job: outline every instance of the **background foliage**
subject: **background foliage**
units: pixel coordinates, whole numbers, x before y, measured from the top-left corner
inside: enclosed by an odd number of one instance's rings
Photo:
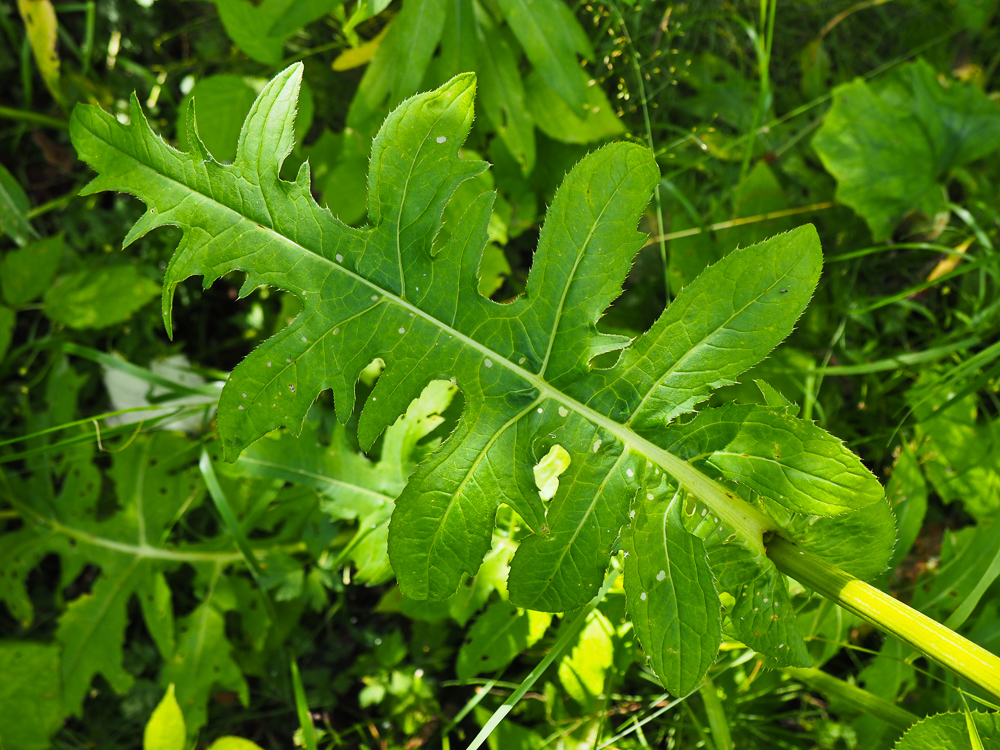
[[[287,177],[308,157],[316,196],[349,224],[362,221],[370,139],[392,106],[465,70],[476,70],[481,91],[466,154],[494,165],[454,210],[487,186],[498,190],[481,290],[503,301],[523,290],[543,210],[568,168],[606,139],[630,138],[653,147],[663,176],[641,227],[655,238],[640,254],[602,330],[634,337],[711,261],[807,220],[820,230],[826,263],[818,294],[787,344],[712,402],[765,401],[752,380],[761,377],[852,448],[884,480],[900,526],[893,567],[878,583],[994,652],[1000,649],[1000,536],[993,527],[1000,503],[997,156],[1000,108],[990,90],[1000,59],[993,2],[800,3],[590,4],[474,0],[133,2],[0,4],[0,71],[6,84],[0,108],[0,524],[0,737],[5,748],[140,747],[143,727],[171,683],[191,742],[238,734],[269,748],[310,741],[297,708],[308,705],[320,746],[390,748],[465,744],[548,654],[550,658],[530,692],[492,734],[492,747],[881,747],[922,716],[964,707],[955,680],[799,586],[792,590],[814,670],[766,670],[754,651],[729,643],[698,692],[678,703],[662,692],[629,631],[620,583],[580,614],[557,617],[519,610],[506,600],[507,565],[520,535],[503,517],[484,568],[445,603],[412,602],[395,587],[384,550],[387,518],[408,474],[453,427],[463,399],[445,383],[424,394],[366,456],[359,453],[355,422],[339,427],[327,402],[314,408],[300,443],[278,433],[253,446],[235,466],[222,463],[213,421],[220,382],[253,346],[284,326],[297,311],[294,299],[261,289],[238,301],[239,275],[202,292],[192,283],[178,288],[173,342],[165,337],[153,299],[178,235],[161,229],[121,253],[117,248],[143,207],[122,195],[75,196],[91,174],[69,147],[66,118],[75,102],[96,103],[124,118],[134,89],[163,137],[180,140],[186,100],[196,95],[199,130],[216,158],[231,160],[241,122],[263,82],[295,59],[304,61],[306,82]],[[297,663],[305,700],[296,701],[291,660]],[[363,384],[371,389],[381,370],[375,362]]]

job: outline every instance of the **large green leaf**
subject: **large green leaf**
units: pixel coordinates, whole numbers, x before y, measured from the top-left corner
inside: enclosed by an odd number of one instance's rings
[[[988,154],[1000,146],[1000,106],[976,87],[955,81],[942,85],[930,64],[920,61],[898,68],[873,85],[860,80],[836,88],[833,105],[812,143],[827,169],[838,179],[837,198],[851,207],[867,221],[875,240],[885,240],[909,211],[918,211],[931,217],[947,210],[947,197],[942,184],[950,170]]]
[[[140,196],[149,209],[126,237],[126,245],[159,225],[181,226],[185,239],[168,267],[163,297],[166,322],[177,284],[195,274],[210,282],[235,269],[246,274],[243,295],[266,283],[298,296],[303,310],[286,329],[259,347],[235,369],[221,396],[218,428],[230,460],[262,436],[283,425],[297,434],[317,393],[330,388],[338,415],[345,422],[353,411],[355,380],[376,357],[387,365],[359,416],[358,439],[365,450],[432,380],[453,380],[465,397],[464,415],[451,437],[416,469],[396,503],[389,529],[388,548],[402,591],[413,599],[448,598],[490,550],[497,505],[510,505],[532,532],[523,539],[510,567],[509,590],[513,605],[552,612],[577,608],[595,595],[631,505],[652,501],[667,476],[704,513],[684,526],[702,540],[718,584],[738,601],[729,616],[746,641],[780,663],[801,663],[803,656],[784,582],[764,555],[763,536],[783,525],[684,458],[671,452],[671,423],[764,358],[791,330],[816,285],[822,260],[814,229],[805,227],[730,254],[685,289],[653,326],[635,341],[601,332],[596,322],[616,296],[643,238],[634,230],[660,176],[649,150],[620,142],[592,152],[572,170],[552,200],[523,297],[502,306],[480,296],[478,272],[495,196],[486,191],[473,200],[457,222],[440,233],[442,213],[459,184],[481,173],[487,165],[459,158],[459,149],[471,126],[475,78],[464,74],[431,92],[406,100],[389,116],[373,145],[369,182],[368,227],[357,229],[342,224],[312,200],[308,163],[291,183],[279,179],[280,164],[293,146],[293,122],[301,65],[283,71],[264,89],[247,118],[232,166],[216,163],[189,129],[190,153],[175,152],[154,135],[133,98],[129,126],[93,107],[76,108],[71,127],[77,150],[100,173],[87,190],[119,189]],[[532,468],[557,445],[570,457],[555,494],[547,503],[539,494]],[[826,502],[801,486],[812,512],[840,512],[873,504],[871,493]],[[836,480],[842,487],[869,486],[861,464],[839,461]],[[821,457],[842,450],[834,438],[805,426]],[[762,490],[771,488],[749,462],[739,481]],[[593,369],[593,357],[624,348],[611,369]],[[638,544],[632,554],[657,560],[665,553]]]

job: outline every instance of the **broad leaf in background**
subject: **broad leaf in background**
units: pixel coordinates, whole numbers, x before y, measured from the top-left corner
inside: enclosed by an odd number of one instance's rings
[[[502,600],[494,603],[481,615],[469,631],[465,642],[459,651],[456,667],[457,677],[463,681],[482,673],[492,673],[507,666],[523,651],[536,643],[544,634],[552,619],[551,614],[521,610]]]
[[[232,166],[214,161],[189,127],[190,154],[172,150],[151,132],[135,98],[129,126],[93,107],[76,108],[71,128],[78,151],[100,173],[87,190],[116,189],[138,195],[149,208],[125,239],[129,243],[160,225],[178,225],[185,239],[169,266],[163,295],[166,322],[177,284],[195,274],[210,282],[235,269],[246,273],[243,295],[265,283],[293,292],[303,309],[289,327],[256,349],[233,372],[220,399],[219,428],[229,459],[281,425],[298,433],[318,392],[330,388],[341,421],[353,412],[356,379],[376,357],[387,364],[359,417],[358,440],[365,450],[433,380],[450,379],[464,392],[464,415],[452,436],[416,469],[396,503],[387,535],[390,558],[403,593],[414,599],[446,599],[492,547],[494,519],[501,502],[514,509],[529,529],[510,566],[510,603],[542,611],[567,611],[588,602],[598,589],[631,506],[652,502],[669,480],[690,496],[696,515],[676,534],[693,533],[702,540],[721,588],[738,600],[729,618],[743,640],[779,664],[804,661],[784,582],[764,554],[763,535],[781,524],[722,484],[672,452],[671,423],[764,358],[791,330],[819,279],[820,253],[814,230],[806,227],[731,253],[689,285],[647,332],[634,341],[600,332],[596,321],[615,298],[643,238],[635,229],[659,176],[650,151],[629,143],[613,144],[591,153],[573,169],[552,199],[523,297],[501,306],[480,296],[478,271],[492,216],[493,194],[485,191],[471,202],[457,223],[440,237],[441,215],[458,186],[487,167],[458,157],[471,125],[475,77],[461,74],[437,90],[408,99],[390,115],[374,142],[369,179],[369,228],[350,229],[314,203],[307,163],[292,183],[279,179],[282,159],[292,150],[295,100],[302,68],[296,64],[270,82],[250,111]],[[749,490],[778,491],[793,512],[837,514],[883,502],[874,479],[825,432],[804,424],[805,441],[789,430],[774,439],[791,441],[788,470],[764,470],[752,456],[727,458],[722,468]],[[557,445],[570,457],[555,495],[547,502],[540,497],[532,468]],[[808,470],[837,472],[827,480],[866,490],[831,503],[825,487],[788,480],[798,460]],[[695,541],[672,550],[671,570],[688,571],[698,566]],[[591,369],[595,355],[625,349],[611,369]],[[637,544],[631,554],[658,561],[664,552]],[[780,444],[771,460],[780,467]]]
[[[614,634],[614,628],[605,616],[598,610],[594,610],[589,617],[586,625],[581,632],[577,643],[571,652],[559,664],[558,673],[559,679],[567,693],[582,706],[591,706],[604,692],[606,674],[613,664],[614,652],[612,641]]]
[[[191,614],[178,620],[176,651],[167,660],[161,672],[160,681],[163,685],[177,684],[177,701],[184,713],[189,736],[194,736],[207,722],[207,704],[212,694],[218,690],[234,691],[244,706],[249,705],[249,689],[241,669],[234,659],[232,646],[227,637],[225,623],[225,608],[213,598],[214,590],[222,567],[216,564],[206,577],[207,590],[198,598],[202,601]],[[252,617],[251,613],[245,612],[243,618]]]
[[[528,107],[538,128],[552,139],[569,143],[585,144],[608,139],[622,134],[625,130],[623,123],[616,115],[601,86],[596,85],[596,81],[589,80],[583,71],[578,72],[586,87],[586,101],[581,111],[575,110],[550,86],[538,71],[533,71],[526,79],[524,84]]]
[[[469,0],[405,0],[398,16],[389,23],[353,100],[348,117],[350,129],[372,135],[389,110],[406,97],[460,73],[475,70],[481,81],[480,105],[486,121],[526,175],[536,164],[535,124],[553,139],[570,143],[594,143],[625,131],[599,86],[579,68],[578,56],[591,61],[595,57],[586,33],[563,0],[548,0],[526,3],[521,0],[505,0],[487,12]],[[534,69],[526,82],[522,77],[520,60],[523,52]]]
[[[277,64],[282,58],[284,39],[288,32],[282,27],[282,21],[292,10],[295,5],[306,4],[296,0],[263,0],[259,3],[248,0],[215,0],[219,15],[228,36],[252,59],[262,63]]]
[[[244,120],[265,81],[232,75],[218,75],[200,79],[186,96],[178,110],[180,114],[176,128],[180,147],[187,148],[184,118],[188,100],[196,99],[196,118],[199,135],[205,145],[217,160],[224,162],[232,161],[235,156],[235,143]]]
[[[432,381],[406,411],[385,433],[378,462],[370,461],[351,447],[343,426],[336,425],[328,445],[320,441],[317,421],[308,420],[299,439],[284,431],[272,434],[251,446],[241,455],[233,471],[243,476],[270,478],[313,487],[323,496],[319,506],[332,520],[357,520],[358,529],[346,555],[357,565],[355,579],[372,586],[387,581],[392,575],[386,548],[388,525],[395,501],[418,462],[440,442],[417,444],[444,421],[440,415],[448,406],[457,388],[449,381]]]
[[[119,265],[108,267],[81,271],[58,277],[45,294],[43,309],[46,315],[54,321],[75,329],[101,328],[125,321],[134,312],[153,299],[160,289],[158,284],[143,274],[134,265]]]
[[[160,409],[146,409],[108,417],[104,423],[110,426],[139,423],[158,418],[164,418],[154,424],[153,429],[166,429],[195,433],[203,427],[214,410],[216,400],[212,395],[178,394],[160,385],[153,384],[127,371],[103,365],[102,369],[104,385],[114,410],[119,411],[155,405]],[[206,385],[205,379],[190,370],[190,362],[182,354],[160,359],[156,359],[149,363],[149,372],[185,387],[198,388]],[[203,409],[182,409],[182,407],[203,407]],[[120,355],[112,354],[117,359],[124,362]],[[174,417],[166,418],[172,412],[178,412]],[[168,393],[174,393],[173,397],[165,398]],[[221,391],[221,383],[215,382]]]
[[[74,580],[86,564],[102,568],[90,592],[72,600],[59,621],[55,638],[62,648],[63,705],[65,713],[79,715],[93,676],[100,672],[116,690],[123,691],[131,686],[133,678],[122,666],[122,646],[129,602],[136,595],[148,628],[162,655],[169,656],[175,652],[170,592],[163,574],[173,556],[161,547],[181,509],[197,496],[198,485],[195,474],[178,464],[179,439],[164,434],[137,439],[127,450],[114,454],[112,473],[121,511],[104,520],[98,520],[97,504],[101,494],[101,475],[89,460],[85,449],[70,462],[59,493],[50,505],[8,475],[9,501],[34,522],[0,537],[0,566],[8,573],[0,582],[0,597],[14,616],[28,624],[34,615],[25,585],[28,573],[49,553],[62,557],[61,580],[64,587]]]
[[[6,301],[11,307],[19,308],[33,301],[42,295],[50,285],[58,269],[59,263],[65,248],[63,236],[58,234],[31,243],[20,249],[7,253],[0,262],[0,288]]]
[[[939,414],[926,408],[917,410],[922,417],[916,426],[917,454],[926,477],[945,504],[959,502],[971,516],[983,523],[1000,515],[1000,420],[987,413],[981,416],[974,397],[970,396],[957,401]]]
[[[273,37],[281,37],[293,34],[303,27],[325,16],[339,6],[344,4],[345,0],[297,0],[286,9],[269,30],[269,35]]]
[[[101,568],[89,591],[72,599],[59,618],[55,634],[61,657],[55,672],[61,682],[61,715],[79,715],[94,676],[100,673],[117,692],[128,689],[135,679],[123,662],[123,646],[131,601],[137,600],[145,626],[165,663],[159,678],[165,687],[174,681],[191,738],[205,722],[205,706],[213,692],[221,688],[235,691],[246,702],[247,686],[225,631],[224,615],[251,598],[241,593],[246,579],[226,571],[243,569],[242,556],[227,539],[210,539],[181,547],[170,542],[172,529],[182,514],[199,504],[203,486],[194,463],[199,445],[173,433],[142,434],[125,448],[113,454],[110,473],[118,510],[109,516],[99,510],[103,481],[85,446],[68,455],[60,491],[50,502],[38,488],[9,474],[0,476],[3,497],[31,522],[0,537],[0,598],[12,615],[28,625],[34,616],[26,585],[28,575],[48,554],[60,556],[60,589],[72,584],[88,564]],[[175,623],[173,597],[165,574],[183,564],[193,567],[200,594],[198,607]],[[240,609],[243,630],[250,636],[256,627],[265,636],[270,623],[264,620],[258,602]],[[276,551],[257,541],[266,556]]]
[[[941,82],[930,65],[922,60],[899,67],[872,84],[859,80],[836,88],[833,105],[812,142],[826,169],[838,179],[837,199],[854,209],[867,223],[875,241],[887,240],[900,222],[913,210],[932,217],[948,211],[948,198],[943,184],[951,170],[985,156],[1000,147],[1000,105],[974,86],[956,81]]]
[[[50,746],[49,739],[62,725],[62,693],[60,679],[60,648],[53,644],[0,640],[0,707],[0,747],[12,750],[44,750]]]
[[[586,81],[580,76],[576,57],[577,53],[587,59],[593,59],[593,51],[587,38],[566,5],[560,0],[498,0],[498,4],[512,31],[519,41],[528,59],[544,80],[572,110],[582,116],[588,111],[588,95]]]

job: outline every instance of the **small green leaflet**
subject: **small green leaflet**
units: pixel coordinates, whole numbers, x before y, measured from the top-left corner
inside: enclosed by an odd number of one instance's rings
[[[820,278],[821,254],[815,231],[807,226],[729,254],[681,292],[649,331],[633,340],[600,332],[596,321],[620,293],[632,258],[645,240],[635,229],[660,175],[650,151],[631,143],[613,143],[590,154],[571,171],[552,199],[523,297],[502,306],[479,295],[479,269],[495,194],[483,191],[444,233],[441,216],[457,186],[488,168],[482,163],[458,158],[471,126],[476,77],[468,73],[399,104],[374,140],[368,184],[368,228],[349,228],[312,200],[308,162],[291,183],[278,178],[282,160],[293,147],[295,103],[303,68],[294,64],[266,85],[247,117],[232,166],[215,162],[197,136],[192,107],[187,113],[189,153],[175,151],[152,133],[134,97],[129,126],[94,107],[77,107],[70,126],[77,150],[99,173],[87,191],[118,190],[140,196],[149,209],[128,234],[126,246],[157,226],[178,225],[185,235],[167,270],[162,301],[167,328],[176,285],[196,274],[208,284],[234,269],[246,274],[242,295],[267,284],[296,294],[303,310],[286,329],[257,348],[234,370],[221,395],[218,427],[230,461],[266,433],[283,426],[298,434],[311,403],[328,388],[342,422],[352,414],[357,377],[377,357],[387,364],[358,418],[358,440],[366,450],[432,380],[451,380],[462,390],[466,406],[456,431],[416,469],[396,502],[388,532],[389,556],[403,593],[412,599],[447,599],[465,575],[474,575],[490,548],[498,505],[511,506],[529,529],[510,565],[509,600],[515,607],[554,612],[576,609],[594,597],[630,512],[653,518],[663,497],[683,499],[682,523],[670,526],[671,549],[653,534],[632,533],[633,574],[627,572],[630,610],[668,611],[675,587],[653,585],[660,569],[697,586],[704,600],[677,615],[719,623],[717,588],[737,601],[721,625],[776,664],[804,664],[807,658],[783,580],[764,554],[763,536],[824,515],[841,546],[860,548],[868,541],[840,533],[834,517],[886,505],[876,480],[828,434],[779,410],[711,411],[684,421],[697,405],[765,357],[791,331]],[[679,694],[690,690],[710,661],[713,638],[679,627],[675,640],[659,638],[660,623],[651,617],[644,645],[669,690]],[[715,417],[728,440],[712,440],[710,457],[677,455],[670,450]],[[542,501],[532,468],[558,444],[566,452],[552,500]],[[795,449],[739,454],[729,448],[764,430]],[[592,369],[593,357],[620,349],[622,354],[610,369]],[[765,509],[788,497],[780,522]]]

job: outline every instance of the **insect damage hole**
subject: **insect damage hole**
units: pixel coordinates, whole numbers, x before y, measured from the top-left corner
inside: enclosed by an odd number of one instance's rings
[[[569,453],[559,444],[554,444],[546,454],[533,468],[533,473],[537,489],[542,500],[550,500],[556,493],[559,486],[559,477],[569,467],[571,460]]]

